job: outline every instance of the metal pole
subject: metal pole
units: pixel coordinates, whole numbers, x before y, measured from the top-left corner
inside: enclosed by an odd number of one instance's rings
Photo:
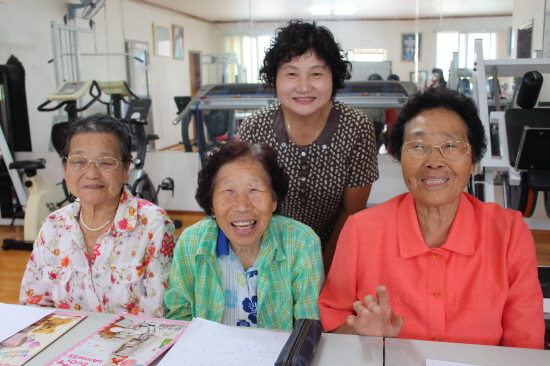
[[[501,111],[500,100],[500,87],[497,75],[497,67],[493,65],[492,69],[493,81],[493,88],[495,105],[496,111]]]
[[[0,152],[3,157],[6,167],[11,179],[14,188],[20,203],[24,208],[27,204],[27,196],[18,172],[14,169],[10,169],[9,164],[14,161],[10,150],[4,137],[4,135],[0,124]]]
[[[72,31],[73,33],[73,40],[75,64],[76,72],[76,76],[77,82],[83,81],[82,76],[82,61],[80,52],[79,33],[78,31]]]
[[[54,69],[55,73],[55,77],[56,87],[60,85],[62,81],[60,56],[59,47],[59,38],[58,29],[54,21],[52,21],[51,24],[52,46],[53,50]]]

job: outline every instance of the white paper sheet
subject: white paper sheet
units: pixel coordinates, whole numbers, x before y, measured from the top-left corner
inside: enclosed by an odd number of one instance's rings
[[[228,366],[238,365],[273,366],[279,354],[291,333],[263,330],[256,330],[239,327],[231,327],[199,318],[194,318],[182,336],[169,351],[157,366],[184,366],[188,365],[199,366],[217,366],[221,365]]]
[[[445,361],[434,360],[430,359],[426,359],[426,366],[479,366],[477,365],[460,363]]]
[[[10,337],[56,310],[55,308],[44,308],[29,306],[24,306],[0,303],[0,343]]]

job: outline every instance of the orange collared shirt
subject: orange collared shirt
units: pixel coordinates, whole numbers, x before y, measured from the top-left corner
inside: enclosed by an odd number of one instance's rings
[[[361,300],[368,294],[374,294],[378,285],[386,285],[393,312],[406,320],[398,338],[543,349],[544,327],[541,287],[538,280],[535,247],[530,231],[519,213],[494,204],[485,203],[463,192],[460,204],[445,244],[439,248],[429,248],[424,242],[416,215],[413,196],[407,192],[382,204],[350,216],[341,232],[332,266],[319,298],[319,309],[325,331],[331,331],[344,323],[347,316],[354,313],[352,306],[354,301]]]

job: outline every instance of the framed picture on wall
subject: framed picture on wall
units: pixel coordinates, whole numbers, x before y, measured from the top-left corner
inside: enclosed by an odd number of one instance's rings
[[[401,33],[402,49],[402,61],[407,62],[411,62],[415,61],[415,56],[418,52],[418,59],[420,62],[421,37],[421,33],[415,34],[417,33]]]
[[[153,28],[154,50],[154,54],[158,56],[171,57],[171,35],[170,26],[158,23],[153,23]]]
[[[183,42],[184,28],[180,26],[174,25],[172,25],[173,48],[174,52],[173,56],[175,60],[176,59],[183,60],[184,58],[184,44]]]

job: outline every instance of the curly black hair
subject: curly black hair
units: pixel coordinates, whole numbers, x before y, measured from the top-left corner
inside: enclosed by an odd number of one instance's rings
[[[195,197],[197,202],[208,216],[212,216],[213,196],[218,171],[225,164],[245,158],[249,158],[259,162],[265,170],[268,176],[273,199],[278,203],[274,214],[278,214],[280,205],[284,200],[288,192],[289,179],[282,166],[278,165],[276,152],[269,145],[263,144],[253,144],[243,141],[235,141],[223,145],[211,154],[198,176],[198,186]]]
[[[437,90],[433,88],[428,88],[411,96],[407,103],[403,108],[399,115],[397,120],[394,125],[391,133],[390,144],[393,157],[397,161],[401,161],[402,146],[404,142],[404,137],[409,123],[414,117],[427,110],[438,108],[443,108],[458,114],[465,123],[467,136],[472,149],[472,160],[475,164],[482,159],[487,149],[487,140],[482,122],[479,117],[478,109],[474,101],[470,98],[465,96],[457,91],[449,89],[443,90]]]
[[[315,21],[310,23],[299,20],[290,20],[287,25],[276,30],[276,36],[272,39],[269,47],[266,51],[259,77],[266,89],[271,89],[276,90],[276,79],[278,68],[283,64],[289,62],[294,58],[299,57],[311,50],[321,59],[327,63],[331,70],[333,84],[331,98],[334,98],[338,90],[343,88],[345,80],[350,80],[352,66],[350,62],[345,60],[347,53],[342,50],[340,44],[336,42],[333,35],[329,29],[323,26],[317,26]]]

